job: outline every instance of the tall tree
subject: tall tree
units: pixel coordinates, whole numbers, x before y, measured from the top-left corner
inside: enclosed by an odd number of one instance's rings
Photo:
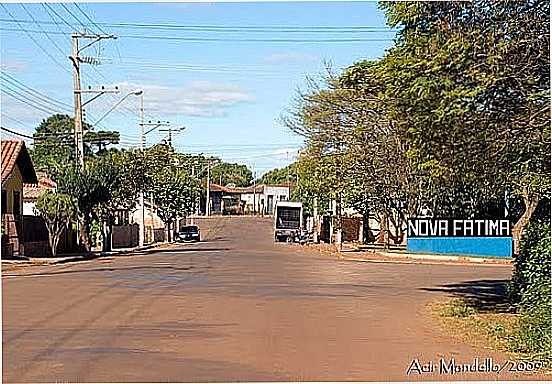
[[[239,187],[245,187],[250,185],[253,179],[252,171],[246,166],[247,165],[234,163],[221,162],[212,167],[211,171],[212,183],[220,183],[223,185],[228,185],[230,184]]]
[[[61,114],[57,114],[49,117],[41,122],[33,135],[34,141],[33,148],[31,154],[36,169],[47,172],[54,179],[63,172],[66,167],[74,164],[75,160],[74,129],[74,119],[67,115]],[[101,131],[95,132],[90,124],[84,123],[83,127],[86,132],[84,138],[85,145],[84,146],[86,158],[90,158],[106,149],[108,145],[119,143],[119,133],[115,131]],[[98,150],[94,151],[92,145],[96,146]]]
[[[465,190],[465,197],[472,196],[474,203],[492,200],[507,191],[523,200],[525,208],[514,227],[515,245],[519,244],[519,237],[541,199],[549,196],[550,148],[549,2],[540,0],[530,1],[504,1],[487,0],[468,3],[382,3],[391,25],[403,28],[397,40],[397,44],[384,59],[389,79],[386,94],[387,102],[393,105],[391,117],[407,130],[411,144],[409,154],[421,167],[428,170],[434,183],[452,191]]]

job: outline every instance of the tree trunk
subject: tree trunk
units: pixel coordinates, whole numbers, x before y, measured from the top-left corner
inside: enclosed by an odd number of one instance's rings
[[[363,241],[366,245],[368,243],[372,243],[376,240],[371,228],[370,227],[370,219],[369,212],[370,211],[366,210],[363,213]]]
[[[91,248],[89,233],[89,223],[86,219],[82,218],[80,218],[79,232],[79,236],[81,240],[81,243],[84,247],[85,252],[88,253],[90,252]]]
[[[55,257],[56,255],[56,249],[54,237],[53,230],[50,228],[48,228],[48,232],[49,243],[51,251],[52,257]]]
[[[103,252],[107,252],[111,251],[112,247],[111,240],[111,223],[110,225],[111,220],[107,219],[106,221],[103,221],[102,226],[102,236],[103,240],[102,245],[102,250]]]
[[[53,242],[51,245],[52,251],[52,255],[54,258],[57,254],[57,250],[60,238],[63,232],[63,228],[58,228],[53,237]]]
[[[520,248],[520,243],[523,232],[538,204],[540,200],[538,194],[530,193],[526,187],[523,192],[523,199],[525,206],[525,210],[519,220],[517,221],[512,230],[513,244],[513,252],[515,255],[519,254]]]

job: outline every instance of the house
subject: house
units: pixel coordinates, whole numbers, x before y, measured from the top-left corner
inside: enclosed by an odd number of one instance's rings
[[[37,172],[38,184],[24,183],[23,186],[23,215],[36,215],[34,209],[36,205],[36,201],[41,194],[48,190],[55,191],[57,184],[53,180],[49,178],[45,172]]]
[[[156,206],[148,199],[144,199],[144,243],[147,244],[165,241],[166,236],[165,233],[165,224],[161,218],[156,214]],[[136,225],[139,225],[141,220],[141,210],[140,206],[137,206],[129,212],[129,219],[128,223]]]
[[[2,257],[21,254],[21,245],[23,241],[23,222],[22,218],[23,208],[23,184],[37,184],[38,181],[32,161],[24,142],[20,140],[1,140],[1,206],[2,228]]]
[[[290,191],[291,189],[289,185],[274,185],[262,184],[246,187],[223,186],[215,183],[210,183],[210,214],[266,214],[271,215],[273,213],[276,201],[286,201],[290,199]],[[202,199],[200,207],[202,213],[205,213],[205,199]]]
[[[286,201],[290,200],[291,192],[291,186],[287,184],[276,184],[272,185],[268,184],[259,184],[246,193],[242,194],[241,198],[245,203],[245,211],[271,215],[274,213],[275,206],[277,201]]]

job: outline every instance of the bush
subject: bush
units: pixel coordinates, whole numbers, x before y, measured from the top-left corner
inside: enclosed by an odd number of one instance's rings
[[[518,327],[513,336],[510,346],[513,351],[537,355],[545,359],[550,360],[552,340],[552,315],[550,295],[551,283],[551,258],[550,223],[534,222],[529,225],[522,239],[520,254],[514,261],[515,268],[510,287],[511,300],[517,305],[520,316]]]
[[[548,303],[532,309],[530,312],[523,312],[519,321],[518,327],[514,334],[509,347],[515,352],[528,353],[549,361],[551,357],[552,333],[551,332],[552,322],[551,317],[550,304]]]
[[[550,223],[534,222],[528,225],[525,233],[522,238],[520,254],[515,258],[514,263],[515,268],[510,287],[510,293],[512,301],[523,311],[530,311],[534,308],[540,307],[543,303],[550,303],[551,271],[551,260],[550,227]]]

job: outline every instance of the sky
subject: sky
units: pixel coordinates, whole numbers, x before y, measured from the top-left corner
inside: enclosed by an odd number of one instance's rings
[[[86,105],[85,116],[87,123],[94,123],[129,93],[143,89],[146,120],[170,122],[174,128],[187,127],[173,136],[173,145],[178,151],[216,155],[226,161],[246,164],[259,176],[270,169],[284,166],[293,161],[302,145],[302,139],[291,132],[281,123],[281,118],[291,107],[298,90],[306,89],[306,77],[321,75],[328,62],[336,72],[359,60],[380,58],[393,43],[394,32],[387,27],[384,15],[375,2],[250,2],[246,3],[126,3],[4,4],[0,7],[1,125],[29,135],[40,122],[54,112],[73,114],[73,84],[70,61],[71,33],[86,28],[88,32],[114,34],[118,39],[104,40],[84,51],[86,55],[101,59],[98,65],[82,64],[82,88],[119,87],[119,93],[103,95]],[[116,130],[121,133],[121,146],[131,148],[139,143],[139,97],[128,96],[94,128]],[[147,135],[147,146],[164,140],[166,133],[156,130]],[[10,137],[3,131],[1,137]]]

